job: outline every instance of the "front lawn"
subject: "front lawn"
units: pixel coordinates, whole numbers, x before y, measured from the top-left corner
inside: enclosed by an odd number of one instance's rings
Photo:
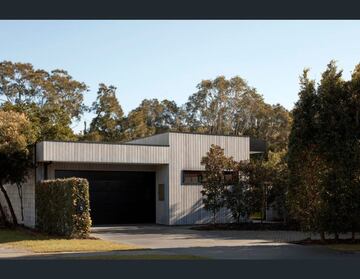
[[[58,237],[54,237],[22,229],[11,230],[5,229],[0,229],[0,247],[5,247],[22,249],[37,253],[67,252],[105,252],[110,251],[131,250],[140,249],[142,248],[132,245],[115,243],[98,239],[67,239]]]

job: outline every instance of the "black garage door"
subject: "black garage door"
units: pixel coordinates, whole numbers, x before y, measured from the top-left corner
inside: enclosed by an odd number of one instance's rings
[[[56,178],[77,177],[85,178],[89,181],[90,191],[90,198],[91,216],[93,224],[116,224],[139,223],[155,223],[155,172],[139,172],[123,171],[119,172],[111,171],[90,171],[56,170],[55,173]]]

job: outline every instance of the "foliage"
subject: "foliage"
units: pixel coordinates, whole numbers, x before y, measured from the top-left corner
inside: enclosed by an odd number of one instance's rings
[[[203,177],[201,194],[203,195],[204,208],[209,211],[213,214],[213,223],[216,224],[216,215],[224,205],[224,192],[226,185],[224,170],[228,169],[232,166],[230,165],[233,158],[229,158],[224,155],[224,150],[218,146],[214,145],[211,145],[210,150],[207,152],[206,156],[201,159],[201,164],[205,166],[205,171]]]
[[[232,163],[233,178],[234,177],[232,185],[228,185],[224,190],[224,204],[226,208],[230,210],[233,218],[238,223],[240,223],[241,219],[247,219],[250,215],[253,210],[252,205],[252,188],[250,182],[248,178],[247,167],[247,163],[235,162],[234,160]]]
[[[113,85],[108,87],[104,84],[100,84],[97,96],[96,102],[93,103],[92,108],[96,115],[91,122],[89,131],[86,131],[85,139],[88,138],[96,139],[98,141],[118,141],[121,139],[124,127],[123,126],[124,122],[122,109],[116,97],[116,89]]]
[[[294,122],[289,141],[289,163],[290,177],[289,200],[294,217],[300,221],[304,230],[319,231],[324,238],[324,232],[333,233],[337,239],[340,233],[350,231],[354,232],[359,230],[360,209],[359,194],[360,189],[359,178],[360,170],[359,121],[359,65],[355,69],[350,81],[343,80],[341,71],[337,69],[335,62],[331,61],[322,75],[319,86],[315,88],[315,82],[308,79],[306,70],[301,78],[301,89],[299,95],[300,99],[296,104],[293,113]]]
[[[287,202],[288,195],[289,175],[288,167],[286,158],[287,152],[286,148],[284,150],[276,152],[269,151],[267,154],[267,159],[263,163],[264,167],[267,171],[268,175],[267,179],[270,185],[269,186],[267,198],[267,206],[272,208],[276,211],[278,216],[286,222],[288,221],[289,209]]]
[[[4,196],[11,214],[14,225],[17,224],[17,219],[11,202],[4,186],[6,184],[14,184],[18,186],[18,190],[21,190],[21,185],[25,180],[29,170],[32,165],[32,152],[30,152],[29,147],[35,140],[31,123],[29,121],[24,114],[14,112],[0,111],[0,170],[1,168],[0,177],[0,188]]]
[[[50,72],[50,73],[43,70],[35,69],[31,64],[25,63],[13,63],[9,61],[0,62],[0,97],[2,101],[2,108],[7,111],[12,110],[24,113],[35,127],[36,137],[39,140],[72,140],[76,138],[70,126],[73,120],[79,120],[86,108],[83,103],[83,95],[87,90],[87,86],[83,83],[74,80],[66,71],[57,69]]]
[[[78,237],[87,237],[90,231],[91,223],[90,215],[89,192],[89,186],[87,180],[79,178],[69,178],[65,179],[47,180],[39,183],[36,187],[36,215],[37,227],[40,231],[51,234],[63,236],[71,238]]]
[[[182,118],[183,118],[181,109],[177,106],[175,102],[167,100],[166,99],[160,102],[156,99],[149,100],[145,99],[137,108],[131,111],[128,115],[126,119],[126,124],[125,137],[128,140],[151,135],[168,131],[172,131],[174,130],[179,131],[183,130]]]
[[[188,102],[184,105],[186,124],[191,131],[214,134],[237,135],[249,135],[266,141],[269,145],[270,150],[280,150],[286,148],[291,125],[291,117],[288,111],[279,104],[271,106],[265,103],[263,97],[257,92],[255,88],[251,88],[242,78],[237,76],[227,80],[222,75],[212,80],[204,80],[197,85],[198,91],[189,97]]]

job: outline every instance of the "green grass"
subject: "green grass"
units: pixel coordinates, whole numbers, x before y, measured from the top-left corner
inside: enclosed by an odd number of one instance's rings
[[[92,256],[88,256],[76,258],[76,259],[83,260],[203,260],[208,258],[204,257],[203,257],[191,255],[166,255],[148,254],[145,254],[141,255],[110,255]],[[70,258],[73,259],[75,258]]]
[[[50,236],[21,229],[14,230],[0,229],[0,247],[16,248],[19,249],[26,250],[37,253],[67,252],[98,252],[117,251],[141,249],[141,247],[125,244],[115,243],[98,239],[68,239]]]

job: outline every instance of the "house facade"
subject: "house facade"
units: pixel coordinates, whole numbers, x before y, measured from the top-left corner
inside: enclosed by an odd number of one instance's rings
[[[94,225],[109,224],[150,223],[169,225],[179,225],[208,223],[212,214],[203,208],[201,190],[201,173],[205,168],[199,163],[213,143],[223,148],[226,155],[231,156],[236,160],[249,160],[251,154],[265,151],[265,143],[246,136],[226,136],[171,132],[160,134],[120,144],[112,143],[44,141],[36,144],[36,167],[29,174],[27,181],[23,187],[23,220],[22,220],[19,198],[16,187],[7,186],[8,191],[15,208],[19,221],[30,227],[35,227],[35,184],[41,180],[70,177],[83,177],[89,181],[91,215]],[[231,217],[227,209],[222,209],[218,216],[219,222],[231,222]]]

